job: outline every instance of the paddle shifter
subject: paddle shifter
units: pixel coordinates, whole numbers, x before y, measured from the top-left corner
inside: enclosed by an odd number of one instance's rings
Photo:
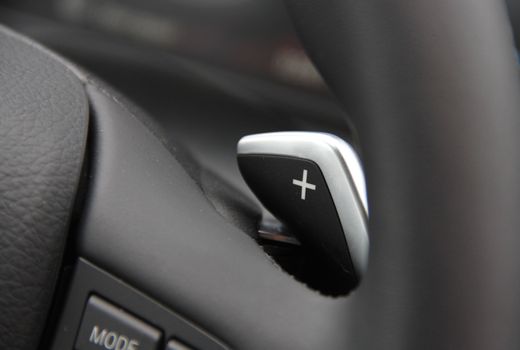
[[[263,204],[293,231],[304,244],[314,246],[330,257],[345,271],[359,281],[366,267],[369,242],[367,232],[367,222],[368,210],[364,177],[358,157],[352,147],[340,138],[329,134],[310,132],[279,132],[246,136],[238,142],[238,164],[245,181]]]

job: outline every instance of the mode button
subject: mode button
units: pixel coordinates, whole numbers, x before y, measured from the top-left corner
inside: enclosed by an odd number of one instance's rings
[[[88,301],[75,345],[76,350],[155,350],[157,349],[162,336],[161,332],[123,310],[111,304],[96,296],[91,296]]]

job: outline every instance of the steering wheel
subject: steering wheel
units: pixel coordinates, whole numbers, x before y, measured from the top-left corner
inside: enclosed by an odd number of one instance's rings
[[[330,298],[310,289],[280,269],[239,226],[220,215],[187,171],[181,156],[144,113],[86,71],[5,28],[0,28],[0,333],[1,349],[73,348],[92,294],[110,303],[162,332],[164,343],[176,333],[167,327],[178,327],[196,338],[192,346],[249,349],[517,349],[519,345],[520,254],[520,214],[520,156],[520,91],[515,50],[504,5],[501,1],[473,0],[404,1],[288,0],[288,5],[308,51],[358,129],[368,186],[371,244],[368,271],[357,289],[346,297]],[[65,290],[56,281],[69,281],[67,270],[61,267],[74,260],[74,276]]]

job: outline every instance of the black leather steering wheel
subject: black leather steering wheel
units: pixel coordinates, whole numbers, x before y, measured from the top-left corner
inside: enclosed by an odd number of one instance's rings
[[[349,111],[360,135],[369,191],[371,247],[369,268],[360,286],[349,297],[327,298],[293,279],[267,258],[255,242],[217,212],[180,162],[174,146],[168,144],[147,116],[86,72],[4,28],[0,28],[0,255],[0,347],[6,349],[35,349],[39,345],[52,304],[62,306],[62,298],[53,296],[64,251],[104,270],[221,339],[229,348],[252,349],[381,349],[517,349],[519,345],[520,254],[519,175],[520,94],[513,42],[503,3],[480,0],[353,1],[349,0],[287,1],[307,47],[324,76]],[[73,338],[76,329],[59,329]]]

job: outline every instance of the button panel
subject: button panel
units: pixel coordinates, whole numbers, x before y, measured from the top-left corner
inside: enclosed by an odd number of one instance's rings
[[[121,309],[96,296],[91,296],[88,301],[75,345],[76,350],[157,350],[162,337],[161,332],[144,322]]]

